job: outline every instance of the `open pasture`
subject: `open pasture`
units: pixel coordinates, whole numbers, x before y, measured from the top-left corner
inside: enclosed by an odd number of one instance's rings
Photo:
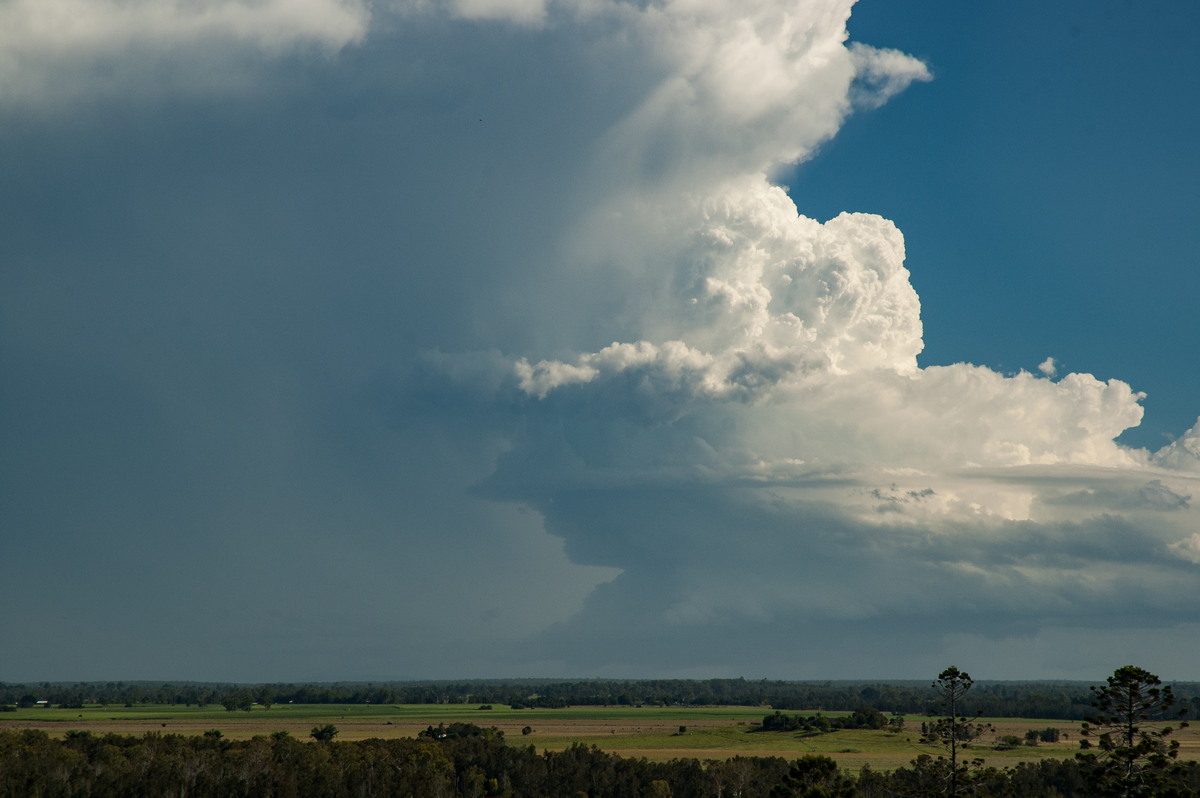
[[[285,730],[298,739],[307,739],[313,727],[332,723],[339,729],[338,740],[411,737],[432,724],[462,722],[501,729],[511,745],[532,745],[541,750],[561,750],[577,742],[617,754],[659,760],[689,758],[721,760],[737,756],[778,756],[790,759],[811,753],[831,756],[843,767],[856,770],[867,764],[884,771],[904,765],[921,753],[939,755],[938,747],[919,743],[921,716],[909,716],[904,731],[844,730],[814,736],[789,732],[754,732],[755,725],[771,711],[762,707],[581,707],[515,710],[499,704],[489,711],[468,705],[406,705],[284,704],[230,712],[219,706],[139,705],[133,707],[89,706],[80,709],[34,708],[0,714],[0,728],[38,728],[60,737],[70,730],[138,735],[149,733],[197,735],[216,728],[227,738],[240,740]],[[981,758],[998,767],[1043,757],[1070,758],[1079,750],[1079,722],[1024,719],[984,719],[995,727],[965,753],[968,758]],[[993,746],[1004,734],[1024,738],[1026,730],[1056,727],[1063,733],[1061,741],[998,751]],[[1174,737],[1181,741],[1181,759],[1200,759],[1200,727],[1178,730]],[[825,712],[829,718],[847,713]]]

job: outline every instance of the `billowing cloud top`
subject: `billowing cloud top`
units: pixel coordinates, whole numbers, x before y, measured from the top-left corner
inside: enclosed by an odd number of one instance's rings
[[[194,613],[156,669],[213,655],[230,627],[243,649],[238,672],[196,673],[197,678],[343,678],[347,650],[372,663],[368,676],[446,676],[429,662],[492,663],[509,674],[904,676],[932,673],[963,651],[983,652],[1011,675],[1076,673],[1075,660],[1120,641],[1179,658],[1192,651],[1160,644],[1188,622],[1200,582],[1200,535],[1192,499],[1200,485],[1200,425],[1157,453],[1121,447],[1114,438],[1141,420],[1140,394],[1122,381],[1059,371],[1054,359],[1013,375],[966,363],[923,367],[921,310],[897,226],[871,213],[807,219],[777,181],[783,167],[813,156],[851,113],[876,107],[931,73],[911,55],[847,41],[851,0],[400,0],[177,0],[168,3],[13,0],[0,6],[0,103],[11,184],[0,200],[30,222],[4,235],[0,258],[21,266],[0,302],[8,425],[13,525],[71,552],[84,534],[117,564],[171,538],[183,568],[162,607],[145,607],[139,584],[99,585],[87,557],[72,565],[77,580],[146,615],[130,627],[161,629],[167,609]],[[85,607],[66,612],[83,634],[104,619]],[[38,663],[65,662],[57,629]],[[325,669],[279,672],[279,657]],[[93,139],[54,125],[69,117]],[[217,613],[200,598],[229,594]],[[296,607],[318,584],[323,600]]]
[[[823,224],[803,216],[769,176],[776,165],[808,156],[852,107],[874,107],[928,71],[907,55],[844,43],[844,7],[767,12],[760,3],[736,20],[683,14],[671,29],[689,31],[674,72],[608,135],[605,153],[621,168],[666,152],[619,191],[581,236],[574,256],[632,286],[622,321],[635,336],[571,357],[517,360],[513,371],[534,423],[501,460],[489,484],[496,494],[535,502],[580,561],[622,567],[621,577],[599,589],[583,615],[550,638],[598,657],[621,639],[636,639],[664,664],[681,654],[704,659],[708,634],[749,641],[785,629],[864,650],[901,630],[937,646],[947,614],[977,634],[1052,660],[1039,629],[1096,625],[1097,611],[1126,615],[1120,604],[1136,589],[1167,627],[1190,619],[1169,607],[1175,591],[1197,592],[1194,431],[1154,456],[1113,441],[1142,418],[1141,395],[1122,382],[1073,373],[1059,379],[1051,357],[1038,370],[1007,375],[969,364],[919,368],[922,339],[919,299],[909,281],[902,234],[887,219],[846,213]]]
[[[700,201],[671,237],[683,247],[673,259],[657,264],[666,275],[666,295],[654,298],[654,318],[643,325],[680,337],[659,346],[649,341],[612,345],[572,363],[542,361],[532,366],[523,360],[518,366],[523,390],[542,396],[555,387],[633,369],[661,372],[668,383],[688,382],[697,394],[751,400],[765,394],[780,381],[811,373],[844,374],[877,367],[913,373],[922,342],[918,299],[907,278],[902,237],[890,222],[870,215],[844,215],[824,225],[799,216],[785,193],[756,175]]]

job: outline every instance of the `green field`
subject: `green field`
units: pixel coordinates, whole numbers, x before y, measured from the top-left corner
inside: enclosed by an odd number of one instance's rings
[[[0,713],[0,728],[41,728],[58,737],[73,729],[139,735],[149,732],[197,735],[214,728],[230,739],[245,739],[284,730],[304,740],[314,726],[332,723],[339,729],[338,740],[410,737],[430,725],[463,721],[503,730],[510,744],[534,746],[540,750],[560,750],[577,742],[615,753],[661,760],[677,758],[725,759],[737,756],[779,756],[791,759],[811,752],[831,756],[843,767],[856,770],[867,764],[876,769],[891,769],[904,765],[921,753],[938,754],[938,747],[918,743],[921,716],[910,716],[904,731],[842,730],[820,735],[752,731],[768,710],[760,707],[581,707],[515,710],[499,704],[491,711],[468,705],[401,705],[284,704],[231,712],[216,704],[202,708],[175,705],[87,706],[81,709],[36,708]],[[989,719],[995,728],[966,752],[970,758],[979,757],[996,767],[1044,757],[1069,758],[1078,750],[1078,722],[1019,719]],[[992,747],[1002,734],[1023,737],[1027,729],[1059,728],[1064,734],[1062,742],[996,752]],[[1200,731],[1189,728],[1176,734],[1183,744],[1181,758],[1196,759],[1200,753]],[[829,718],[847,713],[827,712]]]

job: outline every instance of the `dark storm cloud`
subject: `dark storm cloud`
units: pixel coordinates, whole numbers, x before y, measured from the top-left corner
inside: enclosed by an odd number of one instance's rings
[[[4,634],[29,642],[4,678],[141,678],[271,679],[573,674],[909,675],[929,670],[965,632],[1047,662],[1048,630],[1154,617],[1138,633],[1158,653],[1199,580],[1191,435],[1156,457],[1112,442],[1141,418],[1140,396],[1122,382],[1071,373],[1058,380],[964,365],[920,369],[921,313],[896,225],[866,213],[820,222],[803,217],[769,176],[827,141],[851,110],[877,105],[928,71],[908,55],[845,43],[850,2],[459,2],[443,11],[421,4],[275,3],[243,8],[252,24],[241,28],[185,2],[163,17],[136,3],[116,22],[89,15],[97,33],[71,54],[0,38],[0,262],[0,426],[5,524]],[[55,86],[104,64],[85,102]],[[27,26],[35,7],[21,1],[3,12]],[[214,71],[189,80],[191,65],[212,63]]]

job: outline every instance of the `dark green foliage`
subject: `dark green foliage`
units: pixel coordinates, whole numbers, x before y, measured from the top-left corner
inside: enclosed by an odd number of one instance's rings
[[[1038,740],[1041,742],[1056,743],[1060,741],[1061,737],[1061,731],[1057,728],[1053,727],[1049,727],[1036,732],[1038,736]]]
[[[1005,735],[1000,737],[994,746],[995,750],[1010,750],[1018,747],[1022,745],[1022,739],[1015,735]]]
[[[852,717],[854,725],[852,728],[871,729],[880,729],[885,727],[888,723],[888,718],[876,708],[868,706],[861,706],[854,710]]]
[[[310,735],[313,739],[320,743],[330,743],[339,732],[336,726],[332,724],[325,725],[312,728]]]
[[[924,742],[941,744],[950,757],[946,766],[944,794],[952,796],[958,795],[960,785],[968,780],[973,762],[966,765],[959,763],[961,752],[985,730],[986,726],[972,722],[963,714],[966,694],[973,688],[974,681],[966,672],[952,666],[942,672],[932,686],[937,691],[943,716],[932,723],[922,725]],[[942,763],[940,756],[936,762]]]
[[[906,768],[899,768],[891,774],[887,784],[903,795],[923,798],[927,796],[945,796],[949,781],[950,767],[948,760],[942,757],[935,758],[927,754],[921,754]]]
[[[839,771],[835,761],[828,757],[817,755],[807,755],[794,762],[788,772],[770,792],[769,798],[853,798],[856,794],[854,780]]]
[[[230,712],[237,710],[250,711],[254,702],[250,691],[246,690],[239,690],[224,697],[221,702],[225,709]]]
[[[819,713],[809,716],[796,715],[790,716],[778,711],[764,717],[757,731],[772,732],[801,732],[813,734],[820,734],[842,729],[881,729],[891,725],[898,728],[903,728],[903,716],[899,717],[898,723],[894,723],[880,711],[871,707],[860,707],[854,711],[852,715],[843,717],[827,717]]]
[[[461,722],[453,722],[448,725],[440,723],[438,727],[428,726],[425,731],[418,732],[419,736],[439,740],[451,740],[469,738],[479,738],[503,740],[504,732],[496,727],[484,728],[471,723]]]
[[[263,686],[254,691],[254,701],[260,705],[265,709],[269,709],[275,702],[275,693],[274,689],[268,686]]]
[[[295,798],[554,798],[583,795],[589,798],[642,798],[649,795],[670,795],[676,798],[831,798],[889,798],[945,795],[951,770],[949,760],[921,755],[908,766],[887,774],[865,769],[857,776],[839,771],[829,757],[809,756],[789,762],[779,757],[739,757],[716,763],[681,758],[665,763],[622,757],[579,744],[560,752],[539,753],[531,746],[508,745],[498,735],[466,731],[463,735],[313,744],[280,734],[240,742],[217,737],[147,734],[142,737],[72,732],[59,741],[38,730],[0,731],[0,798],[73,798],[77,796],[151,796]],[[1085,761],[1046,759],[1005,770],[983,767],[968,768],[958,783],[960,794],[991,798],[1094,798]],[[1180,763],[1176,781],[1152,795],[1168,798],[1198,794],[1200,771],[1195,762]]]
[[[1166,741],[1174,729],[1163,722],[1179,717],[1183,712],[1173,710],[1175,699],[1171,686],[1164,687],[1157,676],[1135,666],[1126,666],[1116,670],[1104,687],[1093,687],[1093,705],[1098,713],[1081,727],[1082,738],[1096,738],[1097,753],[1077,754],[1095,794],[1122,796],[1163,796],[1181,788],[1183,770],[1176,761],[1179,741]]]
[[[1042,759],[1035,762],[1021,763],[1006,771],[1008,791],[994,793],[1000,795],[1010,795],[1016,798],[1057,798],[1061,796],[1078,796],[1082,798],[1089,795],[1078,763],[1073,760]]]

